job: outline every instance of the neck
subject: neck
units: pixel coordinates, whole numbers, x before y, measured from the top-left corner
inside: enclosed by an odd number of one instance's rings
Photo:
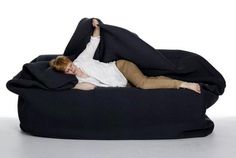
[[[81,76],[83,73],[79,68],[76,68],[76,75]]]

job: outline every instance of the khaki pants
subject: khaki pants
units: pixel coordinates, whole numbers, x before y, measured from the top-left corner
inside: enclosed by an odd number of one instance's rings
[[[163,76],[151,76],[149,77],[144,75],[141,71],[134,63],[127,60],[122,59],[116,61],[116,65],[117,67],[130,83],[134,85],[135,87],[143,89],[149,89],[168,88],[174,88],[179,89],[180,87],[180,85],[183,81],[178,80]]]

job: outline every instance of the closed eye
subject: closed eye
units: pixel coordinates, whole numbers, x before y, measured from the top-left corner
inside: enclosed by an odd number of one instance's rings
[[[69,72],[71,70],[72,64],[69,64],[65,71],[65,72]]]

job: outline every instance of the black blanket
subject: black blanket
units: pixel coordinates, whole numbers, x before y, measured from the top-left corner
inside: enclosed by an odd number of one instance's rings
[[[85,91],[70,89],[78,82],[75,76],[63,74],[55,71],[50,68],[48,62],[52,59],[61,54],[41,55],[30,62],[23,65],[23,69],[12,79],[7,82],[7,88],[11,91],[19,95],[18,102],[18,114],[20,121],[20,126],[23,131],[39,136],[62,138],[105,139],[146,139],[169,138],[184,138],[205,136],[213,132],[214,124],[205,114],[206,110],[217,101],[219,95],[223,94],[226,85],[223,76],[205,59],[199,55],[191,52],[179,50],[174,50],[156,49],[149,45],[134,33],[122,28],[105,24],[99,19],[101,30],[101,38],[99,46],[94,55],[94,59],[104,62],[108,62],[120,59],[125,59],[134,62],[146,76],[152,76],[163,75],[186,81],[197,82],[201,83],[201,95],[186,89],[156,89],[146,90],[130,87],[98,87],[91,91]],[[79,23],[74,33],[65,50],[64,54],[73,60],[84,50],[93,32],[92,19],[87,18],[83,18]]]
[[[223,77],[208,61],[199,55],[194,53],[180,50],[175,50],[180,53],[177,54],[166,51],[165,52],[154,48],[138,37],[138,35],[123,28],[106,24],[105,24],[99,19],[98,19],[101,30],[101,38],[100,43],[94,55],[94,59],[104,62],[108,62],[120,59],[125,59],[134,62],[141,70],[145,75],[150,76],[165,75],[177,79],[194,82],[199,82],[206,89],[217,95],[223,94],[226,85]],[[48,60],[41,61],[40,56],[29,63],[24,65],[22,71],[6,84],[10,91],[21,93],[21,88],[25,88],[36,87],[44,89],[57,90],[63,90],[72,88],[78,81],[73,75],[66,75],[53,71],[49,66],[48,62],[51,58],[49,56]],[[93,32],[92,22],[92,18],[83,18],[79,23],[75,31],[64,52],[64,54],[73,60],[85,49],[87,43],[88,43]]]

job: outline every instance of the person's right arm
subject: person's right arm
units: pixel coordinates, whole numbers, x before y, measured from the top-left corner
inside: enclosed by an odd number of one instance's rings
[[[95,27],[93,34],[93,37],[97,37],[100,36],[100,32],[99,21],[98,23],[97,19],[93,19],[92,23],[93,27]]]
[[[87,44],[86,47],[82,53],[80,53],[80,55],[74,60],[78,60],[79,58],[92,59],[99,44],[100,40],[100,29],[98,21],[95,19],[93,19],[93,25],[95,28],[93,32],[93,34],[94,35],[90,36],[90,40]]]

